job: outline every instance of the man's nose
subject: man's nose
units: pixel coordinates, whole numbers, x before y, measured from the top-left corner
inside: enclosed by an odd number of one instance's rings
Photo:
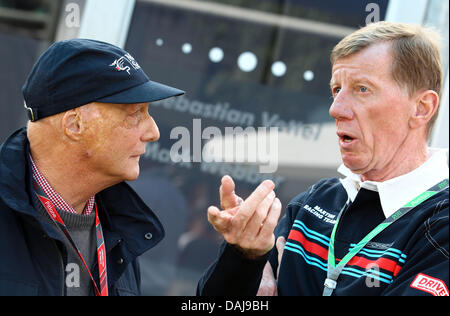
[[[160,134],[159,129],[156,123],[153,118],[149,114],[148,117],[145,121],[144,130],[144,131],[143,135],[141,137],[141,141],[146,142],[153,142],[157,141],[160,137]]]
[[[352,119],[353,117],[353,112],[351,109],[351,105],[352,99],[347,96],[346,96],[344,91],[340,91],[334,98],[334,100],[331,106],[330,107],[329,112],[330,116],[334,118],[335,120],[342,119]]]

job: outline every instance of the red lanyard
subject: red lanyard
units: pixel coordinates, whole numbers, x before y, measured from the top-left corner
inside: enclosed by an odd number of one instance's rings
[[[97,204],[95,203],[96,228],[97,244],[97,254],[99,270],[100,290],[99,290],[90,270],[87,265],[81,253],[76,245],[73,240],[65,224],[53,205],[49,199],[36,193],[37,196],[53,221],[62,231],[66,236],[68,240],[72,246],[79,256],[85,267],[90,277],[93,284],[96,296],[108,296],[107,274],[106,261],[106,253],[101,224],[98,215]]]

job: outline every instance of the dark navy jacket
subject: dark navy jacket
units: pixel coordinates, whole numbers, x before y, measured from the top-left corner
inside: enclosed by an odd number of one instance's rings
[[[449,192],[448,187],[422,203],[388,227],[375,237],[350,260],[339,277],[337,287],[333,294],[338,296],[437,295],[448,295],[449,277]],[[338,214],[347,201],[347,193],[338,178],[321,180],[306,191],[294,198],[287,206],[286,214],[280,221],[275,231],[276,236],[284,236],[287,241],[282,258],[277,281],[279,295],[294,296],[318,296],[322,294],[327,273],[328,253],[331,232]],[[257,293],[264,267],[268,258],[275,272],[278,267],[278,255],[276,247],[264,257],[254,261],[245,259],[230,245],[224,244],[216,260],[203,275],[199,282],[197,290],[197,295],[234,295],[251,296]],[[335,242],[336,259],[343,258],[364,236],[385,219],[380,203],[378,193],[361,189],[353,203],[347,209],[339,222]]]
[[[0,148],[0,295],[65,295],[65,271],[67,251],[54,226],[41,222],[31,200],[32,176],[29,159],[29,146],[25,127],[10,136]],[[140,295],[140,273],[137,257],[156,245],[165,236],[162,225],[153,213],[132,189],[124,182],[104,190],[95,196],[103,229],[106,249],[109,295]],[[91,271],[98,284],[98,268],[96,263]]]

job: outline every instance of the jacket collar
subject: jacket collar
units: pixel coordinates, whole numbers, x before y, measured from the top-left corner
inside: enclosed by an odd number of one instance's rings
[[[29,145],[26,134],[26,128],[22,128],[14,133],[4,142],[0,148],[0,198],[13,210],[29,215],[37,218],[37,214],[32,205],[31,194],[31,173],[29,172],[31,169],[28,163],[27,154],[29,151]]]
[[[386,218],[392,215],[393,213],[432,186],[449,177],[448,158],[448,149],[444,149],[428,148],[428,160],[416,169],[408,173],[392,179],[383,182],[367,181],[362,181],[360,175],[355,174],[349,169],[342,164],[337,171],[347,177],[339,180],[347,192],[349,199],[353,202],[360,188],[378,192],[379,194],[383,212]]]
[[[97,193],[96,200],[99,205],[99,214],[104,231],[107,250],[120,240],[124,244],[131,255],[138,256],[154,246],[164,238],[164,229],[156,216],[127,183],[123,182]],[[54,239],[57,235],[48,226],[40,221],[37,213],[33,206],[31,196],[32,192],[32,176],[30,163],[28,158],[29,152],[29,145],[26,128],[22,128],[11,135],[0,147],[0,197],[9,208],[19,213],[31,216],[41,223],[46,233]]]

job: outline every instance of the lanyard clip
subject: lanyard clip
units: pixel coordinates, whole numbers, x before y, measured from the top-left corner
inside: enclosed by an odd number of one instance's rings
[[[324,283],[324,286],[329,289],[334,290],[336,288],[337,282],[334,280],[327,278]]]

